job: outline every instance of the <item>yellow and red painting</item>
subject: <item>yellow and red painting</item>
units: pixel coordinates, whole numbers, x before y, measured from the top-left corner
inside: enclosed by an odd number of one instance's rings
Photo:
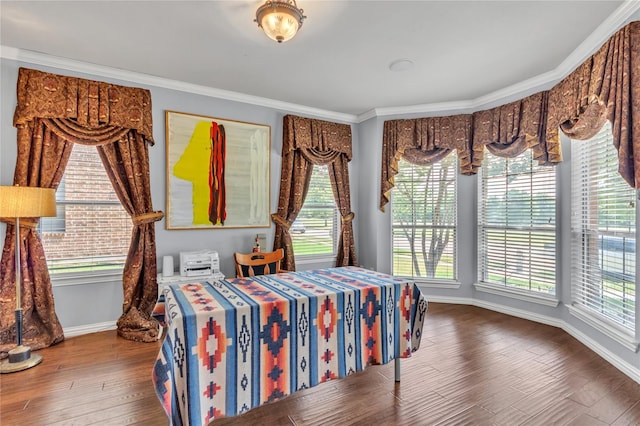
[[[167,229],[258,227],[269,227],[270,126],[170,111],[166,111],[166,146],[167,192],[166,225]]]

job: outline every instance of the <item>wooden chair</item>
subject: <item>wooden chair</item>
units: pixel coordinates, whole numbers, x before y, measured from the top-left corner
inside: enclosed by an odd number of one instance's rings
[[[258,275],[264,275],[284,272],[288,272],[280,268],[281,261],[284,256],[284,250],[281,248],[273,252],[257,252],[246,254],[236,252],[234,255],[237,277],[248,277]]]

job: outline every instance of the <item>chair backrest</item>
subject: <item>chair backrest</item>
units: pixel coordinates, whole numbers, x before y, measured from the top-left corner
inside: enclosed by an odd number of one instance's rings
[[[236,264],[236,269],[237,277],[247,277],[251,276],[272,274],[282,272],[280,265],[285,253],[282,248],[280,248],[273,252],[257,252],[246,254],[235,252],[234,256]]]

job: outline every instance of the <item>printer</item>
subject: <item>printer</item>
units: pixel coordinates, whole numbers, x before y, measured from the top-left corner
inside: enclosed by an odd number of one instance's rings
[[[218,253],[216,251],[208,250],[200,250],[198,251],[194,251],[180,252],[180,275],[187,277],[216,276],[221,275],[220,270]]]

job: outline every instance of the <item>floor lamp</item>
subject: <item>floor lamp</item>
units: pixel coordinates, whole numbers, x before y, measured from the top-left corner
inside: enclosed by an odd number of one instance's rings
[[[16,308],[15,313],[17,346],[8,352],[8,360],[3,360],[0,364],[0,373],[10,373],[24,370],[39,364],[42,360],[42,356],[38,354],[32,354],[30,347],[22,345],[22,333],[23,315],[21,303],[21,272],[20,251],[22,246],[20,236],[20,218],[35,218],[47,216],[56,216],[55,190],[50,188],[11,186],[0,186],[0,218],[15,218],[15,273],[16,295]]]

